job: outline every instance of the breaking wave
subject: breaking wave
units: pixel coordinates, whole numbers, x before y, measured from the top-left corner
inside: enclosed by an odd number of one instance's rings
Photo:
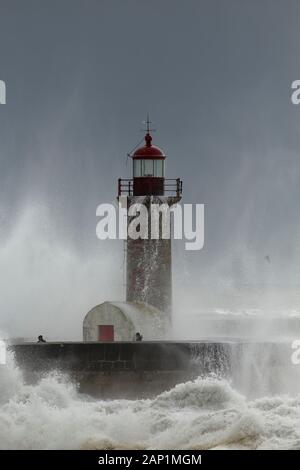
[[[75,385],[70,382],[66,376],[56,373],[43,377],[37,385],[25,385],[21,372],[14,364],[10,355],[8,365],[0,367],[0,449],[201,449],[300,449],[300,394],[294,397],[284,396],[258,398],[251,401],[234,390],[227,381],[215,378],[202,378],[181,384],[151,400],[115,400],[109,401],[95,400],[78,393]]]

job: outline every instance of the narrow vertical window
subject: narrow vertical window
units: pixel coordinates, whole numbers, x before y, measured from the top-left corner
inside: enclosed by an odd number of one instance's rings
[[[143,170],[143,176],[147,177],[148,175],[149,177],[154,176],[154,173],[153,168],[154,164],[153,160],[143,160],[144,167]]]

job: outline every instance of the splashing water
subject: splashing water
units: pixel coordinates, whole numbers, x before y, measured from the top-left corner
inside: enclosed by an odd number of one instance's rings
[[[0,373],[0,449],[197,449],[242,448],[259,449],[300,449],[300,395],[293,397],[283,396],[262,398],[250,401],[233,389],[227,381],[214,378],[205,378],[181,384],[151,400],[117,400],[109,401],[95,400],[79,394],[67,377],[56,373],[44,376],[36,386],[24,384],[21,371],[15,366],[13,359],[9,354],[7,366],[1,366]]]

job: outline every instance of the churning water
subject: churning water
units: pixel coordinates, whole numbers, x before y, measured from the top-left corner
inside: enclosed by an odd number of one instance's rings
[[[300,449],[300,394],[275,396],[271,395],[254,399],[248,399],[233,388],[227,381],[213,377],[199,378],[194,381],[180,384],[174,388],[150,400],[115,400],[109,401],[95,400],[78,393],[75,385],[70,382],[66,376],[53,374],[43,377],[37,385],[26,385],[23,380],[21,371],[15,366],[13,358],[9,355],[7,366],[0,367],[0,449],[200,449]]]

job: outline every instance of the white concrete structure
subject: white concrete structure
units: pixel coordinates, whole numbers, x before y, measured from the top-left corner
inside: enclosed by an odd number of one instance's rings
[[[83,323],[83,341],[133,341],[135,338],[135,333],[140,332],[143,336],[143,340],[157,340],[166,339],[166,335],[169,325],[165,323],[163,313],[154,307],[141,302],[137,303],[127,302],[104,302],[90,310],[85,317]]]

